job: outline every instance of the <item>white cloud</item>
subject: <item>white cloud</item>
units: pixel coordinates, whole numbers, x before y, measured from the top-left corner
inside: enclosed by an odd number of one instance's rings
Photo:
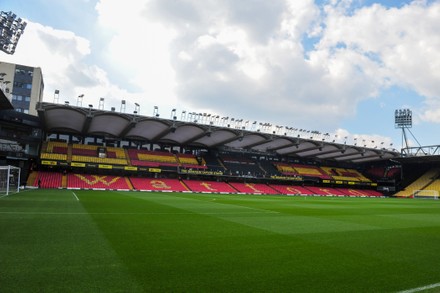
[[[440,98],[440,85],[438,81],[440,77],[440,36],[437,31],[440,26],[440,2],[429,3],[425,1],[415,1],[400,8],[386,8],[378,4],[357,10],[353,15],[341,14],[340,10],[328,6],[328,17],[326,30],[318,46],[320,51],[330,52],[342,45],[352,52],[358,52],[376,64],[378,68],[371,71],[369,75],[377,75],[383,85],[392,84],[410,88],[426,98],[428,103],[432,104]],[[440,117],[433,119],[438,111],[430,109],[428,114],[422,116],[431,121],[440,121]]]
[[[89,25],[100,36],[87,40],[72,33],[30,23],[16,51],[18,63],[41,66],[46,78],[46,99],[50,100],[54,88],[60,89],[63,97],[74,100],[78,94],[85,93],[84,103],[97,103],[100,96],[117,106],[122,98],[141,104],[141,113],[149,115],[148,109],[157,104],[162,109],[180,108],[184,110],[204,111],[291,126],[328,131],[339,128],[344,119],[355,116],[359,102],[380,97],[382,91],[390,86],[405,87],[425,97],[425,103],[421,109],[420,119],[440,123],[440,70],[440,35],[436,32],[440,26],[440,2],[415,1],[399,8],[387,8],[379,4],[357,8],[352,1],[328,1],[325,6],[319,6],[313,1],[278,0],[270,2],[259,0],[228,1],[164,0],[143,0],[124,2],[117,0],[101,0],[96,4],[97,22]]]
[[[116,105],[120,105],[120,97],[130,97],[130,93],[112,84],[108,78],[107,73],[103,69],[96,65],[89,65],[87,59],[91,55],[90,42],[84,38],[80,37],[69,31],[59,30],[28,21],[28,25],[22,37],[14,55],[10,55],[4,58],[4,61],[14,63],[43,68],[42,69],[45,87],[43,100],[49,102],[54,101],[54,92],[56,89],[60,90],[59,98],[59,102],[69,101],[71,104],[76,105],[78,95],[85,94],[82,105],[94,104],[97,108],[99,97],[105,97],[109,103],[107,108],[110,109],[110,104]]]
[[[169,49],[171,40],[175,38],[175,32],[158,22],[152,22],[145,18],[145,12],[148,1],[133,1],[129,4],[119,1],[100,1],[96,7],[98,14],[98,22],[101,29],[105,31],[111,30],[111,37],[105,50],[104,55],[107,63],[116,69],[122,72],[135,90],[135,92],[123,97],[143,105],[144,109],[148,107],[153,108],[153,104],[171,107],[178,102],[174,90],[175,86],[174,71],[170,63]]]

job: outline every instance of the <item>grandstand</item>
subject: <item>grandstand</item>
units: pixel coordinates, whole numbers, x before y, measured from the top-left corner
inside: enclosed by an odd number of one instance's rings
[[[6,118],[11,129],[19,124],[23,128],[21,141],[16,142],[20,164],[25,174],[21,185],[36,186],[39,179],[43,188],[69,188],[182,192],[207,192],[257,194],[356,196],[388,196],[411,197],[413,190],[439,190],[439,173],[431,170],[440,167],[430,156],[422,162],[430,162],[428,167],[418,173],[411,170],[424,168],[406,168],[406,164],[413,165],[421,158],[405,158],[394,150],[353,146],[309,138],[264,132],[259,129],[251,130],[244,127],[234,128],[228,126],[181,121],[121,113],[99,109],[77,107],[44,102],[37,105],[39,117],[33,117],[34,122],[26,124],[22,113],[5,110],[11,118]],[[32,145],[25,146],[30,140],[26,136],[32,136]],[[11,158],[7,160],[3,159],[3,163],[11,164]],[[25,154],[24,149],[32,151]]]

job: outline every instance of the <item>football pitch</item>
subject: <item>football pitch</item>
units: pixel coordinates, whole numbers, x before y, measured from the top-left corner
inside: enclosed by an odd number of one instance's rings
[[[440,201],[431,200],[368,198],[304,197],[167,193],[70,190],[29,190],[10,196],[0,198],[0,292],[401,292],[440,291]]]

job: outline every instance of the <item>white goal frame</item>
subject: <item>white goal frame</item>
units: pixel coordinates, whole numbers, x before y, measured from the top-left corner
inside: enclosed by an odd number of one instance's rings
[[[439,192],[436,190],[414,190],[413,194],[413,198],[434,199],[437,200],[439,199]]]
[[[20,188],[20,178],[21,168],[9,165],[7,166],[0,166],[0,195],[6,196],[12,193],[18,193]]]

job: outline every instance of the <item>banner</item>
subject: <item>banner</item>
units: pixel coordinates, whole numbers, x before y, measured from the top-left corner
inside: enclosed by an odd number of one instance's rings
[[[186,174],[203,175],[214,175],[219,176],[223,175],[223,172],[221,171],[207,171],[201,170],[185,169],[181,169],[180,172],[182,174]]]
[[[73,167],[79,167],[84,168],[86,166],[85,163],[72,162],[69,164]]]
[[[272,179],[282,180],[297,181],[302,181],[303,179],[302,177],[298,176],[295,177],[291,176],[278,176],[274,175],[269,177]]]
[[[103,169],[111,169],[114,167],[112,165],[108,165],[100,164],[99,163],[98,168]]]
[[[124,170],[131,171],[136,171],[139,169],[137,167],[133,166],[126,166],[125,165]]]

